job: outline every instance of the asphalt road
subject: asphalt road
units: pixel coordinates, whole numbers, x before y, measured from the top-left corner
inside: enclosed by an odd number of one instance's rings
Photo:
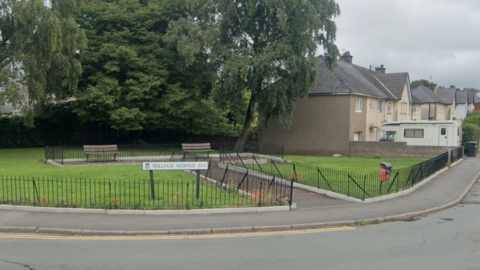
[[[415,269],[480,269],[480,184],[476,184],[463,203],[455,207],[409,222],[393,222],[367,226],[326,229],[314,231],[294,231],[242,234],[187,236],[163,236],[138,238],[132,237],[92,237],[88,238],[61,236],[0,234],[0,270],[19,269],[212,269]]]

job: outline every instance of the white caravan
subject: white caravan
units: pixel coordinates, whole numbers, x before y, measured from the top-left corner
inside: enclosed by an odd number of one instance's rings
[[[462,136],[462,122],[458,120],[454,120],[450,121],[414,121],[396,122],[384,123],[377,129],[385,134],[380,140],[381,141],[405,142],[409,145],[422,146],[447,146],[451,147],[456,146],[461,146]]]

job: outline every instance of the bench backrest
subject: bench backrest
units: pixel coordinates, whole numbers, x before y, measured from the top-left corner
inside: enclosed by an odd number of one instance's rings
[[[189,143],[182,143],[182,149],[185,150],[194,150],[207,149],[211,149],[211,147],[210,143],[195,143],[197,144]]]
[[[118,149],[117,145],[84,145],[84,151],[89,152],[100,152],[104,151],[107,152],[114,151],[118,151]]]

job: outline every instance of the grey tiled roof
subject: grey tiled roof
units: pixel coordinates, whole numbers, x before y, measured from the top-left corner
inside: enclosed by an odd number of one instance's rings
[[[408,82],[409,81],[408,77],[409,77],[408,73],[383,73],[375,72],[374,75],[385,87],[391,91],[394,96],[398,99],[401,99],[405,88],[405,86]]]
[[[453,103],[455,99],[456,88],[437,88],[437,95],[441,98],[442,98],[445,103],[448,104],[453,104]]]
[[[467,103],[468,93],[468,91],[456,91],[456,104],[463,104]]]
[[[469,104],[474,103],[474,99],[475,93],[471,92],[468,92],[468,102]]]
[[[443,99],[433,92],[430,88],[423,86],[418,86],[418,87],[412,90],[412,96],[413,102],[414,104],[433,103],[445,103]]]
[[[317,67],[318,65],[318,79],[317,84],[310,92],[310,94],[337,94],[341,93],[352,94],[359,94],[388,99],[397,99],[380,82],[380,81],[376,79],[368,69],[354,65],[349,64],[342,61],[338,61],[336,70],[334,76],[332,73],[327,67],[322,57],[318,57]]]
[[[480,97],[476,95],[474,97],[474,103],[476,104],[480,104]]]

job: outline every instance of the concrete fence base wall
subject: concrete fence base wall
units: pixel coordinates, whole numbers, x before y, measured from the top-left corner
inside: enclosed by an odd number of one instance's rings
[[[428,146],[407,146],[407,142],[367,142],[351,141],[349,146],[350,150],[350,157],[367,157],[380,156],[383,158],[432,158],[451,150],[458,148],[459,147],[450,147]]]

